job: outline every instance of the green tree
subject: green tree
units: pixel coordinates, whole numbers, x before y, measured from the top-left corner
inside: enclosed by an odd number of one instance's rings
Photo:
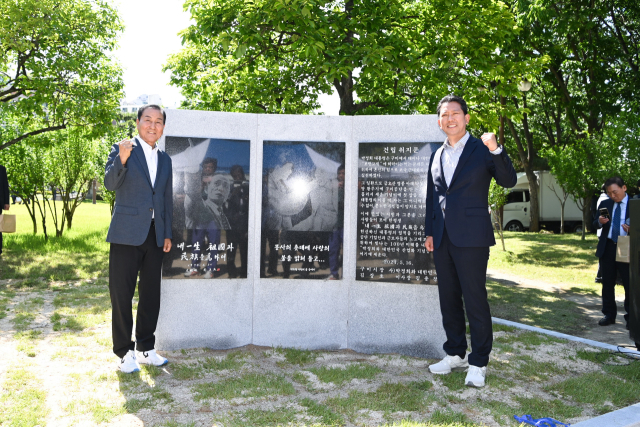
[[[6,149],[0,151],[0,159],[3,165],[6,167],[11,193],[20,197],[27,209],[33,223],[33,233],[37,234],[37,213],[40,212],[41,216],[43,229],[46,237],[46,220],[44,206],[40,204],[42,201],[38,196],[40,189],[45,188],[49,180],[45,166],[48,151],[46,146],[30,144],[29,141],[22,144],[13,145]]]
[[[62,203],[60,221],[55,221],[57,237],[63,234],[66,221],[66,227],[71,230],[73,217],[76,209],[86,198],[89,185],[97,176],[104,175],[104,168],[103,164],[108,152],[108,145],[103,143],[98,139],[91,139],[83,132],[84,128],[74,128],[54,133],[58,140],[52,147],[50,151],[49,161],[51,165],[51,184],[56,187]],[[56,219],[58,214],[52,213]]]
[[[494,178],[492,179],[490,184],[488,201],[494,221],[494,226],[501,239],[503,251],[506,251],[504,239],[504,231],[502,227],[503,220],[502,209],[507,202],[507,197],[509,190],[497,184]]]
[[[598,150],[590,144],[601,141],[606,128],[615,124],[621,112],[634,110],[638,97],[640,45],[640,8],[636,2],[625,0],[514,0],[510,5],[521,31],[515,43],[511,43],[505,53],[527,56],[532,59],[545,57],[545,65],[541,72],[529,74],[533,84],[530,92],[503,98],[503,104],[511,105],[524,112],[520,118],[507,118],[507,124],[511,137],[508,142],[517,151],[520,163],[529,178],[531,201],[531,231],[537,231],[538,213],[538,188],[533,171],[545,167],[546,160],[539,155],[543,152],[549,156],[560,155],[559,165],[576,156],[590,156]],[[580,158],[580,162],[596,165],[598,158],[584,159]],[[638,122],[638,117],[630,117],[631,122]]]
[[[108,54],[115,49],[116,38],[122,27],[116,10],[104,0],[0,0],[0,124],[0,149],[4,149],[30,137],[53,131],[90,125],[95,135],[100,135],[110,123],[122,95],[121,69]]]
[[[318,94],[337,92],[340,98],[340,114],[401,114],[431,111],[443,94],[468,88],[478,92],[478,80],[508,82],[504,77],[506,60],[500,53],[501,45],[517,33],[512,14],[502,2],[493,0],[466,1],[460,0],[409,1],[387,0],[378,1],[364,0],[330,1],[326,0],[187,0],[184,7],[190,11],[194,24],[182,32],[184,50],[170,58],[166,68],[172,72],[171,82],[182,89],[186,107],[208,110],[279,113],[309,113],[318,108]]]

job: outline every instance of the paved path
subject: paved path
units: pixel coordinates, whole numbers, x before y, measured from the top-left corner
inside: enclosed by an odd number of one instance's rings
[[[614,345],[630,346],[634,344],[629,337],[622,314],[624,314],[623,299],[616,298],[619,312],[618,323],[604,327],[598,325],[598,320],[603,316],[601,312],[601,298],[599,297],[568,292],[559,285],[521,277],[498,270],[488,269],[487,274],[487,279],[493,280],[509,286],[513,286],[540,289],[549,292],[557,293],[561,298],[575,302],[582,312],[591,320],[587,327],[578,335],[585,338]]]

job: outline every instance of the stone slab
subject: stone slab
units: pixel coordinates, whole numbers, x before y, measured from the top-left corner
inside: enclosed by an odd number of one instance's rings
[[[250,344],[317,349],[350,349],[370,353],[399,353],[421,357],[438,358],[444,355],[441,349],[444,339],[436,287],[431,285],[415,285],[355,281],[357,214],[358,142],[438,142],[444,139],[434,116],[359,116],[355,117],[268,115],[169,110],[165,135],[237,139],[251,140],[250,206],[248,278],[239,280],[163,280],[162,305],[157,335],[158,348],[171,349],[194,347],[229,348]],[[345,225],[343,255],[343,279],[335,281],[294,279],[280,280],[259,277],[262,188],[262,144],[263,140],[286,141],[320,141],[345,142],[345,163],[347,167],[345,185]]]
[[[589,420],[583,421],[572,425],[572,427],[640,427],[640,403],[624,408],[620,409]]]
[[[446,339],[442,325],[442,319],[439,308],[437,287],[431,286],[390,283],[354,282],[350,286],[349,325],[349,348],[362,353],[398,353],[418,357],[437,359],[445,356],[442,346]]]
[[[161,307],[156,336],[156,348],[166,350],[175,350],[185,348],[207,347],[217,349],[228,349],[252,344],[252,322],[253,284],[248,280],[230,280],[165,280],[162,286]]]

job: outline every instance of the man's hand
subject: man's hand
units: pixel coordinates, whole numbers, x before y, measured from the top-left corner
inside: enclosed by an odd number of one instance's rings
[[[598,220],[601,225],[603,225],[609,222],[610,220],[607,218],[603,216],[600,216]]]
[[[9,204],[5,204],[4,206],[4,210],[8,210],[10,209],[10,205]]]
[[[629,234],[630,226],[626,224],[622,224],[622,227],[627,234]]]
[[[482,140],[484,144],[490,151],[494,151],[498,148],[498,144],[496,139],[496,135],[493,133],[484,133],[481,137]]]
[[[170,251],[170,250],[172,246],[171,239],[166,238],[164,241],[164,245],[163,250],[165,253]]]
[[[428,252],[433,252],[433,238],[432,236],[428,236],[426,239],[425,243],[425,247]]]
[[[119,147],[119,154],[122,165],[125,165],[127,161],[130,156],[133,146],[133,144],[131,140],[126,139],[118,143]]]

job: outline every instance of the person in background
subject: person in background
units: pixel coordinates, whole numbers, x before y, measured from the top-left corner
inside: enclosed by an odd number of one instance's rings
[[[229,278],[234,278],[238,277],[247,278],[248,234],[249,186],[242,166],[238,165],[233,165],[230,170],[230,174],[233,179],[231,193],[224,205],[224,212],[230,223],[230,230],[227,230],[226,237],[227,247],[232,244],[233,249],[229,250],[227,258],[227,266]],[[236,253],[240,251],[240,273],[235,264]]]
[[[0,165],[0,210],[9,210],[10,206],[9,201],[10,197],[8,179],[6,168],[2,165]],[[2,253],[3,247],[2,236],[2,232],[0,232],[0,256]]]
[[[329,280],[339,280],[339,270],[340,266],[339,259],[340,251],[343,245],[344,225],[344,193],[345,171],[345,165],[341,164],[337,170],[338,192],[338,205],[337,209],[338,213],[337,221],[332,232],[329,241],[329,259],[330,273]]]
[[[599,258],[599,266],[602,277],[602,312],[605,316],[599,320],[598,325],[605,326],[616,323],[617,309],[615,298],[615,292],[616,276],[620,274],[625,295],[624,306],[626,313],[624,317],[628,327],[629,300],[628,296],[629,290],[629,263],[616,262],[616,249],[619,236],[626,236],[630,228],[626,221],[629,217],[629,197],[626,192],[627,188],[623,180],[619,177],[612,177],[607,180],[604,185],[609,198],[602,201],[598,206],[598,210],[606,208],[608,212],[604,215],[600,215],[593,225],[601,230],[595,255]]]

